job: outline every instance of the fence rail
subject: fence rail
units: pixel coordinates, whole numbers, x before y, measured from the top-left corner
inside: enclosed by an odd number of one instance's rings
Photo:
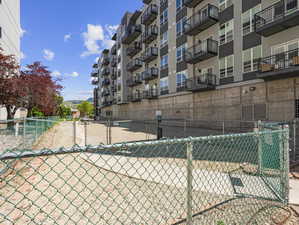
[[[245,133],[235,134],[160,140],[79,147],[36,150],[28,148],[9,150],[0,153],[0,166],[5,165],[8,169],[0,175],[1,196],[0,201],[0,222],[22,224],[182,224],[265,224],[270,221],[273,214],[279,214],[288,202],[288,126],[273,125],[277,129],[268,129],[258,126],[254,131]],[[82,122],[87,129],[88,122]],[[75,130],[80,128],[74,123]]]

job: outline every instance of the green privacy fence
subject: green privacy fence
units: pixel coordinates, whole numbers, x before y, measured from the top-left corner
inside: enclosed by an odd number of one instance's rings
[[[9,169],[1,174],[0,223],[33,224],[139,224],[202,224],[206,225],[231,224],[271,224],[274,215],[281,215],[279,219],[284,219],[284,208],[288,201],[288,126],[280,127],[275,130],[258,130],[249,133],[192,138],[175,139],[107,145],[53,149],[33,150],[29,149],[9,150],[0,153],[1,166],[13,159],[14,164],[7,164]],[[279,163],[274,165],[268,165],[265,159],[276,157]],[[275,156],[271,154],[277,152]]]

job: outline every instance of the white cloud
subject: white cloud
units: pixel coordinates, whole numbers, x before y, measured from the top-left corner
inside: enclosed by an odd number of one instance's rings
[[[48,49],[45,49],[43,50],[44,56],[43,56],[46,60],[51,61],[54,59],[55,55],[56,54],[52,51]]]
[[[61,76],[61,73],[57,70],[54,71],[50,74],[55,77],[57,77]]]
[[[98,62],[100,58],[101,57],[96,57],[95,59],[95,63],[99,63]]]
[[[73,72],[69,74],[66,74],[66,76],[77,77],[79,76],[79,73],[77,72]]]
[[[67,42],[72,36],[72,34],[68,34],[64,35],[64,42]]]
[[[21,28],[20,35],[21,38],[24,36],[27,31],[25,29]]]
[[[110,39],[115,31],[116,31],[117,27],[116,25],[107,25],[104,27],[101,25],[96,25],[88,24],[87,27],[87,32],[82,33],[84,40],[84,45],[86,49],[81,55],[81,57],[84,57],[96,54],[100,54],[101,50],[105,48],[111,48],[114,43],[114,41]]]
[[[21,60],[26,58],[26,56],[21,50],[20,54],[20,58]]]

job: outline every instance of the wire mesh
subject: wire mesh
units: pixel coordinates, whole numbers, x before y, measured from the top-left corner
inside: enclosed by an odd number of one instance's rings
[[[273,130],[268,130],[239,134],[204,137],[163,140],[80,147],[76,145],[69,149],[64,148],[36,150],[31,148],[6,150],[0,154],[1,165],[13,159],[13,163],[6,164],[7,170],[1,174],[0,223],[13,224],[170,224],[265,224],[270,220],[272,215],[283,214],[283,209],[287,201],[287,163],[285,159],[288,155],[288,128]],[[269,156],[274,160],[274,164],[268,162]]]

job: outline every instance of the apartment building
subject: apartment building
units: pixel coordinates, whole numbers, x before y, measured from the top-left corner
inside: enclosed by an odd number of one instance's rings
[[[223,120],[289,120],[299,117],[298,77],[299,73],[299,19],[298,0],[192,0],[143,0],[143,8],[133,13],[125,13],[118,31],[114,36],[115,46],[106,52],[111,52],[115,47],[117,54],[117,78],[109,82],[107,86],[116,84],[116,88],[106,97],[113,99],[107,104],[99,103],[98,116],[111,116],[129,119],[153,119],[157,110],[161,111],[164,117]],[[101,82],[97,89],[102,92],[104,87]],[[98,67],[102,69],[104,65],[99,63]]]
[[[20,39],[21,35],[20,16],[20,0],[0,0],[0,48],[3,50],[4,54],[11,55],[16,55],[16,60],[20,61]],[[0,120],[6,119],[7,114],[5,108],[0,105]],[[19,114],[19,112],[16,113]]]

